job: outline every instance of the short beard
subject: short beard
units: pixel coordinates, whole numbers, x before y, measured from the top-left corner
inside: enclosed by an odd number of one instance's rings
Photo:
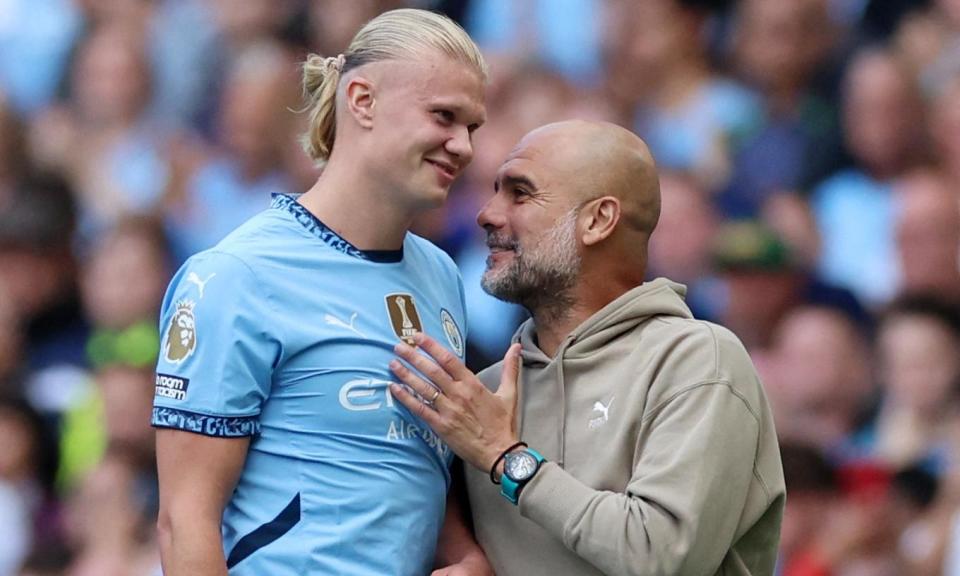
[[[488,260],[488,267],[482,278],[481,286],[487,293],[501,300],[519,304],[536,316],[554,318],[560,318],[568,312],[573,302],[572,290],[575,285],[581,269],[581,258],[578,252],[575,234],[579,207],[569,211],[539,237],[529,249],[525,250],[515,241],[495,233],[488,235],[488,246],[509,248],[515,251],[511,262],[501,270],[490,270],[491,260]]]

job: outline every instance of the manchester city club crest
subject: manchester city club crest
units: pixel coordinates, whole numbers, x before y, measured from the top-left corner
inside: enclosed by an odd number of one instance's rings
[[[175,311],[170,321],[165,337],[163,353],[166,361],[175,364],[180,364],[190,357],[196,348],[197,338],[194,314],[195,302],[185,299],[177,302]]]
[[[443,330],[448,342],[453,350],[459,357],[463,358],[464,354],[464,343],[461,331],[450,313],[445,309],[441,309],[441,313],[440,317]]]

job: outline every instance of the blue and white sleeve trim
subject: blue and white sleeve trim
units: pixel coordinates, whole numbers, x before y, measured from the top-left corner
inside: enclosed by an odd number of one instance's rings
[[[260,424],[258,416],[234,417],[214,416],[196,413],[179,409],[158,406],[153,408],[151,423],[152,427],[178,429],[208,436],[228,438],[254,436],[260,433]]]

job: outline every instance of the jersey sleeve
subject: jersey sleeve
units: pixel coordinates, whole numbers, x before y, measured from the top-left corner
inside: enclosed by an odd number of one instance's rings
[[[259,431],[259,413],[270,390],[273,369],[282,353],[281,340],[271,327],[270,318],[274,317],[264,288],[248,265],[237,256],[220,252],[206,252],[189,259],[173,278],[163,301],[160,324],[161,346],[157,367],[154,405],[151,422],[154,427],[179,429],[215,437],[238,437],[256,435]]]

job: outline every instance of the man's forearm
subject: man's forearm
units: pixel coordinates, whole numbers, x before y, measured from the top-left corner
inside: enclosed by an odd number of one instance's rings
[[[227,576],[226,560],[224,555],[219,523],[201,522],[193,518],[179,522],[171,521],[161,521],[159,531],[161,560],[164,576]]]

